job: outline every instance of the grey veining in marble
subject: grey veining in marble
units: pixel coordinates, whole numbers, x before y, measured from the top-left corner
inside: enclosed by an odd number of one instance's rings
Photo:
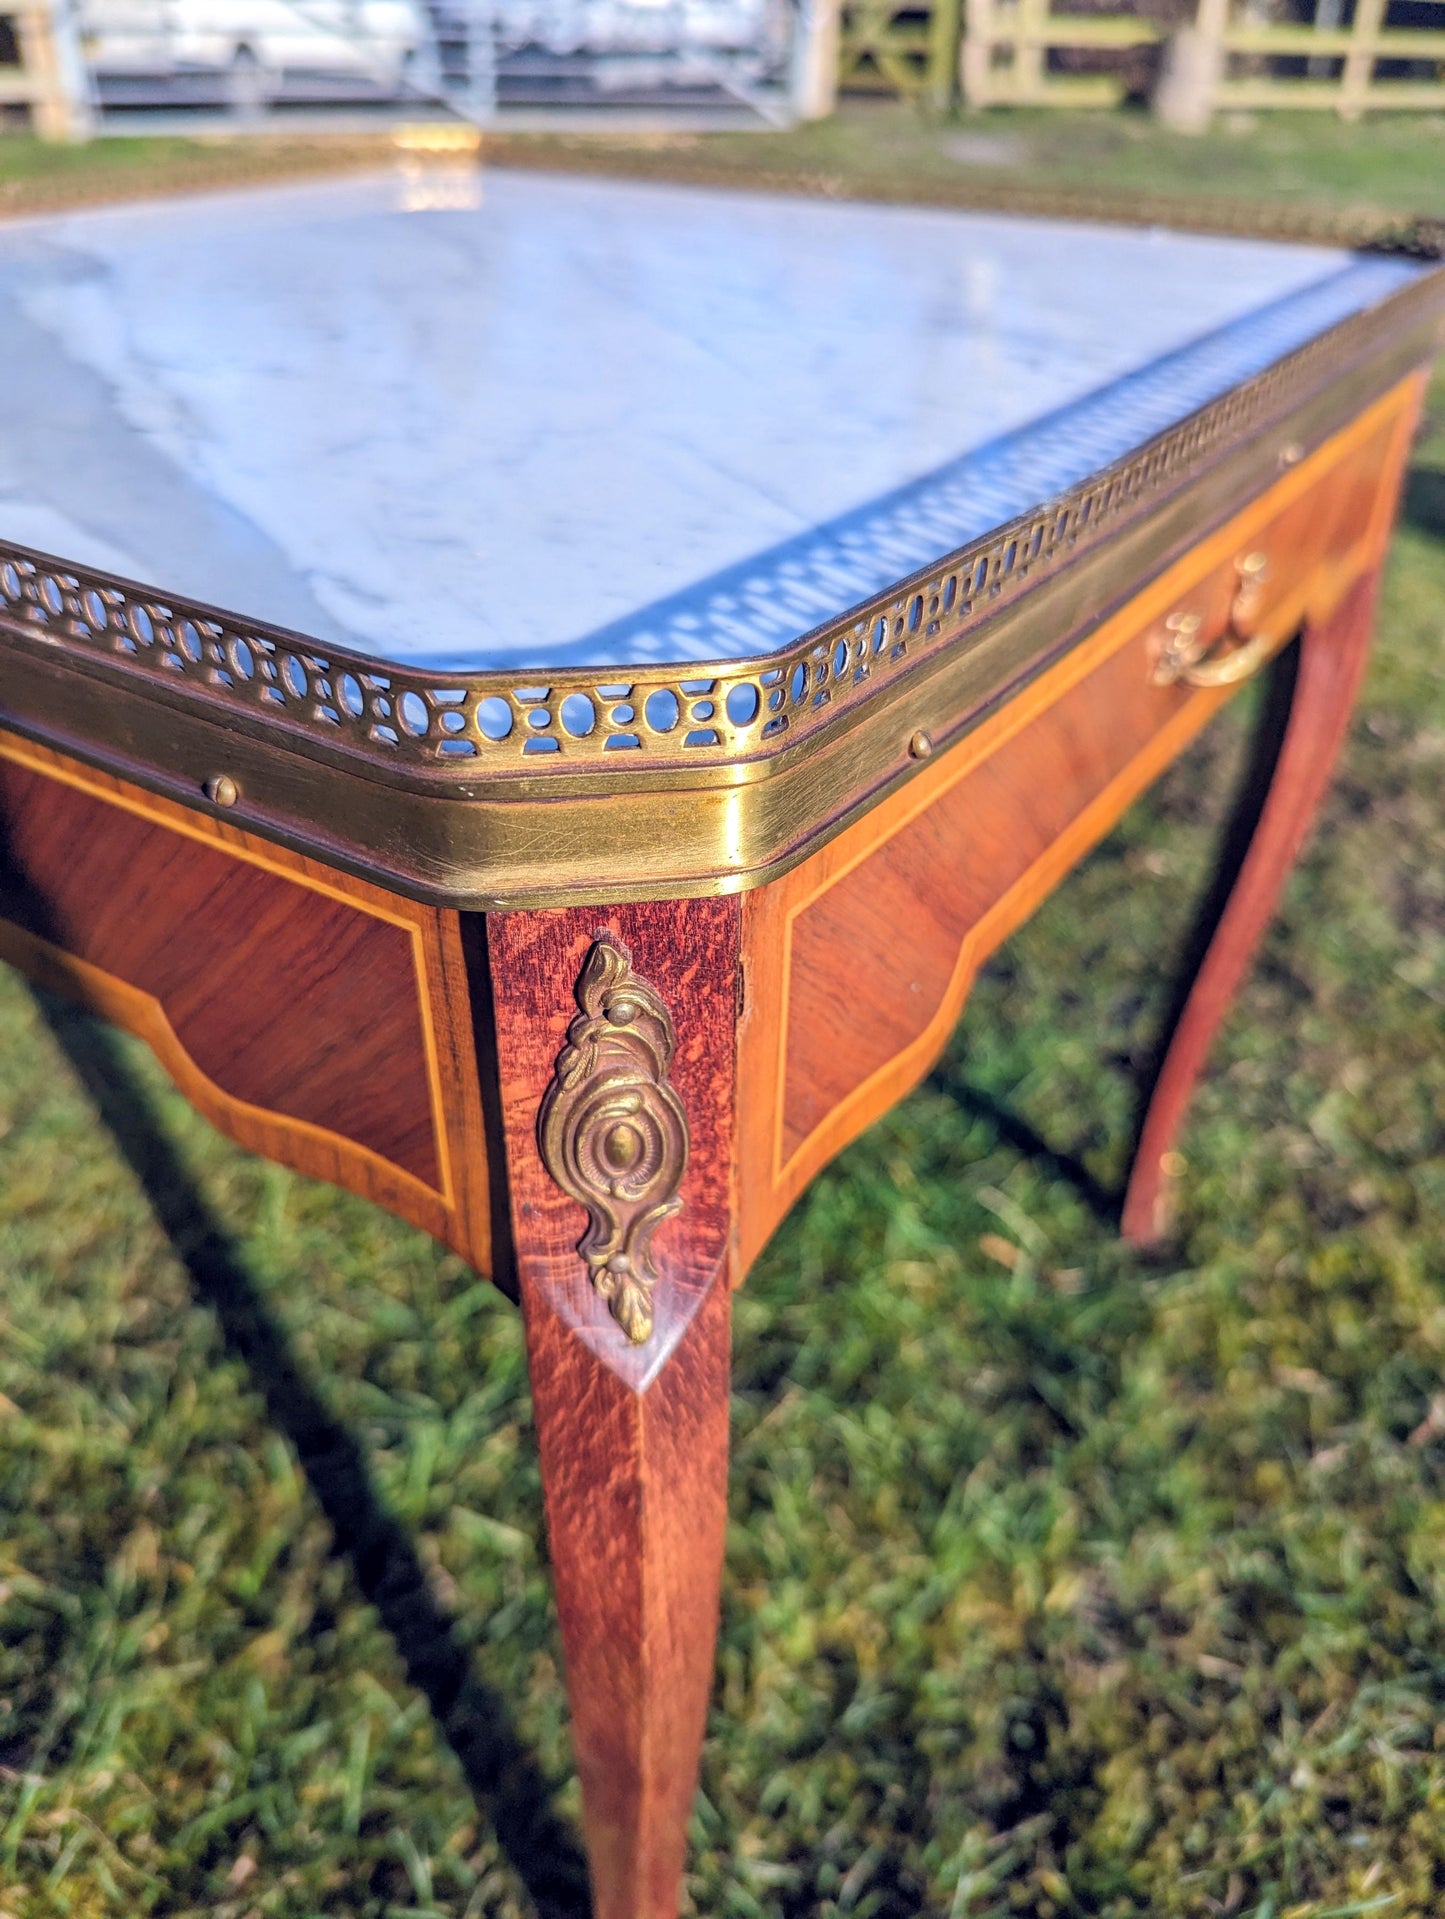
[[[715,657],[774,646],[1104,464],[1349,312],[1383,296],[1415,269],[1312,249],[960,214],[499,173],[475,210],[405,214],[386,178],[15,222],[0,230],[0,363],[7,379],[0,450],[0,535],[251,615],[436,668]]]

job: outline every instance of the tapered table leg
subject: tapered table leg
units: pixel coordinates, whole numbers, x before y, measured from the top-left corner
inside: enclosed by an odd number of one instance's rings
[[[1166,1160],[1218,1027],[1273,912],[1282,884],[1296,857],[1334,770],[1366,662],[1378,587],[1378,572],[1371,572],[1352,586],[1328,621],[1307,628],[1301,637],[1298,665],[1287,721],[1270,783],[1247,846],[1161,1054],[1158,1072],[1147,1105],[1122,1210],[1123,1237],[1141,1246],[1157,1239],[1166,1225]]]
[[[488,922],[488,957],[515,1250],[542,1461],[550,1542],[597,1919],[673,1919],[711,1687],[726,1514],[730,1220],[738,914],[734,902],[698,901],[625,908],[496,916]]]
[[[673,1919],[711,1687],[726,1506],[729,1295],[718,1283],[661,1375],[640,1393],[619,1380],[536,1298],[527,1298],[528,1349],[542,1455],[549,1530],[597,1919]]]

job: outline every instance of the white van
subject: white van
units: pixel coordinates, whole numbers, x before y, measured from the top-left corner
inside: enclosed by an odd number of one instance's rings
[[[235,107],[258,106],[279,90],[285,76],[310,73],[374,81],[383,92],[398,92],[411,72],[429,60],[432,30],[420,0],[80,0],[77,8],[83,55],[95,76],[213,74],[226,76],[228,96]]]

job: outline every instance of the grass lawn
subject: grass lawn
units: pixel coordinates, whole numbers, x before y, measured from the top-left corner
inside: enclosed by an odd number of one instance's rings
[[[814,191],[879,198],[984,204],[1014,195],[1110,196],[1118,207],[1140,201],[1183,204],[1205,198],[1436,216],[1445,215],[1445,115],[1383,118],[1352,128],[1327,115],[1225,116],[1208,136],[1194,137],[1166,132],[1141,111],[1067,114],[1044,110],[972,113],[934,119],[894,105],[860,103],[828,121],[786,132],[607,139],[509,134],[492,138],[490,150],[513,161],[595,166],[600,155],[611,170],[748,182],[761,178]]]
[[[0,216],[55,211],[72,205],[245,185],[387,164],[394,152],[390,139],[377,135],[300,138],[271,135],[195,138],[168,136],[110,136],[82,145],[43,143],[21,132],[0,134]]]
[[[892,104],[854,102],[831,120],[795,130],[699,134],[489,132],[485,152],[498,163],[566,167],[771,186],[843,195],[971,205],[1020,193],[1113,198],[1120,204],[1187,202],[1208,198],[1441,218],[1445,213],[1445,115],[1390,115],[1351,127],[1326,114],[1225,115],[1209,135],[1194,137],[1165,132],[1141,111],[1062,113],[1038,110],[926,116]],[[0,213],[42,210],[99,199],[198,189],[390,163],[393,147],[385,131],[348,136],[110,137],[82,147],[46,145],[19,134],[0,137]]]
[[[1158,1259],[1122,1251],[1091,1194],[1119,1186],[1135,1083],[1225,804],[1248,715],[1229,713],[990,965],[938,1072],[811,1187],[737,1301],[731,1528],[718,1678],[688,1872],[693,1910],[709,1919],[1062,1919],[1063,1914],[1142,1919],[1438,1919],[1445,1902],[1445,382],[1437,385],[1388,579],[1379,648],[1338,784],[1196,1101],[1177,1243]],[[194,1118],[143,1050],[0,973],[0,1914],[5,1919],[310,1919],[498,1919],[566,1909],[576,1807],[518,1316],[457,1260],[365,1204],[246,1158]],[[989,118],[988,133],[1024,143],[1023,166],[1101,179],[1190,187],[1187,156],[1236,156],[1230,191],[1324,191],[1417,209],[1445,159],[1438,125],[1273,125],[1184,147],[1129,122]],[[935,177],[950,129],[880,113],[768,149]],[[115,1133],[86,1090],[105,1078]]]

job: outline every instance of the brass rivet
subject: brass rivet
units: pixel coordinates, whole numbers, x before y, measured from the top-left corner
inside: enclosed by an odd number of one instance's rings
[[[203,784],[203,791],[208,800],[217,806],[229,807],[235,804],[239,797],[239,790],[235,782],[230,776],[223,774],[209,777]]]
[[[920,730],[913,733],[908,742],[908,750],[911,756],[917,759],[927,758],[933,750],[933,741],[926,731]]]
[[[1290,441],[1281,448],[1278,458],[1280,468],[1287,468],[1299,463],[1303,459],[1305,450],[1301,443],[1294,441]]]

